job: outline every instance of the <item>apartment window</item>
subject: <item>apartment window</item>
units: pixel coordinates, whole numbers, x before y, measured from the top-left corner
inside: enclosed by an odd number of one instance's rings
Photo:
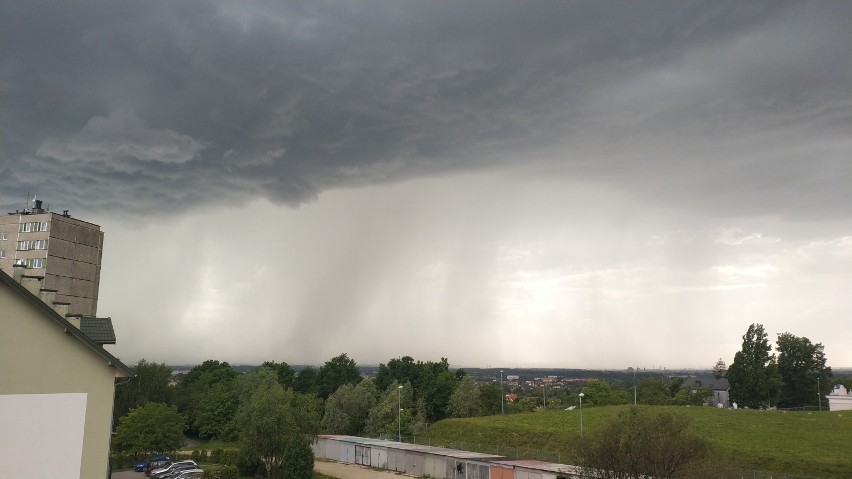
[[[47,249],[47,240],[43,239],[39,240],[35,240],[31,243],[33,243],[33,249],[39,250],[43,250]]]
[[[31,232],[34,223],[21,223],[19,228],[19,232]]]
[[[21,241],[17,241],[17,250],[20,251],[26,251],[32,249],[32,245],[33,241],[29,240],[25,240]]]
[[[0,232],[0,241],[3,241],[8,240],[8,237],[6,232]]]
[[[19,264],[24,264],[28,268],[43,268],[45,263],[45,258],[30,258],[32,259],[19,260]]]
[[[6,253],[5,250],[0,250],[0,259],[2,259],[6,257]]]
[[[44,232],[48,231],[48,227],[49,223],[47,222],[36,222],[38,223],[33,223],[34,227],[34,231],[43,232]]]

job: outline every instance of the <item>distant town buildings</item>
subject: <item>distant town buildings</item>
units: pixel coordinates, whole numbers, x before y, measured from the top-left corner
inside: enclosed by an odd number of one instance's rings
[[[10,276],[14,275],[13,266],[17,264],[26,266],[25,276],[43,277],[43,288],[57,292],[54,301],[68,304],[68,314],[91,316],[97,315],[97,308],[104,234],[97,225],[71,217],[67,210],[60,214],[54,213],[45,208],[42,201],[34,199],[31,208],[28,200],[25,209],[0,216],[0,269]]]

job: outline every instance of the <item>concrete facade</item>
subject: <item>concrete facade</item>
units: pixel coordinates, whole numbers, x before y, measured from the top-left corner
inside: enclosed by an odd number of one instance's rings
[[[12,267],[16,264],[26,264],[29,276],[40,276],[44,278],[44,288],[56,291],[56,301],[69,303],[69,313],[90,316],[97,315],[97,308],[104,235],[99,226],[71,217],[67,213],[57,214],[43,209],[39,200],[32,209],[0,216],[0,268],[9,275],[13,275]]]
[[[132,371],[67,321],[62,314],[46,303],[31,288],[0,272],[0,365],[0,477],[18,477],[22,471],[31,478],[71,479],[108,477],[109,450],[111,435],[115,377],[129,377]]]

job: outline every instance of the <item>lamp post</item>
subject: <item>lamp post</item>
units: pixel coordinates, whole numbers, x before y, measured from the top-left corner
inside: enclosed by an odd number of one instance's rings
[[[543,407],[545,411],[547,409],[546,400],[546,383],[543,383]]]
[[[819,376],[817,376],[818,396],[818,401],[819,411],[821,411],[821,397],[820,380]]]
[[[503,392],[503,370],[500,370],[500,381],[501,401],[501,414],[504,414],[504,396],[505,396]]]
[[[582,405],[582,399],[584,395],[584,393],[580,392],[579,395],[579,400],[580,420],[580,429],[581,441],[583,437],[583,426]]]
[[[634,388],[634,406],[638,405],[637,404],[637,392],[636,373],[636,369],[634,366],[633,370]]]
[[[398,442],[401,442],[401,410],[402,412],[401,405],[401,391],[403,387],[404,386],[400,385],[398,387]]]

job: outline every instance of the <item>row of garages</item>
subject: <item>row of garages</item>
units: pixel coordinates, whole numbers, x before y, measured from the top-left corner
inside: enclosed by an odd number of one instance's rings
[[[428,477],[434,479],[578,479],[582,477],[575,466],[527,460],[511,460],[502,456],[463,451],[383,440],[337,435],[321,435],[313,446],[315,456],[344,463],[355,464],[394,471],[418,477]]]

